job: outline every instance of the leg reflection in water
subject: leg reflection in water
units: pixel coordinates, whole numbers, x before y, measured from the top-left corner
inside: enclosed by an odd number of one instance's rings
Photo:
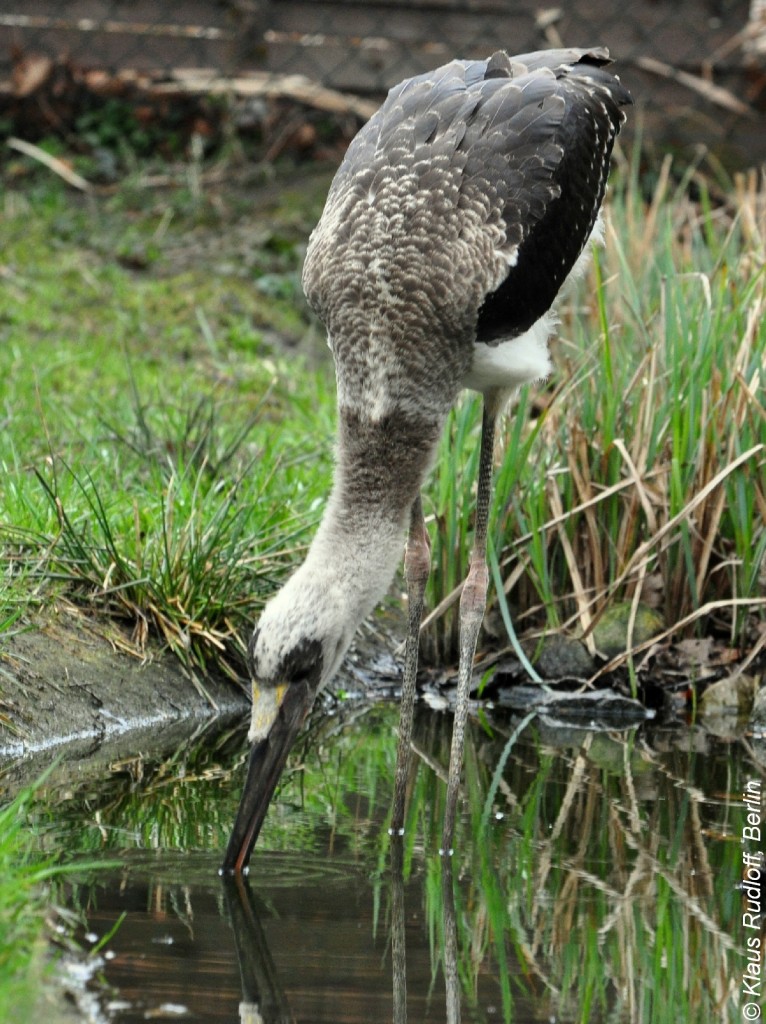
[[[394,834],[391,839],[391,865],[392,905],[391,936],[393,988],[393,1024],[406,1024],[407,1017],[406,966],[405,909],[403,869],[403,838]],[[446,1024],[460,1024],[461,1018],[460,1001],[460,986],[457,965],[457,936],[452,867],[452,858],[440,858],[443,907],[443,965],[446,993]]]
[[[444,939],[443,964],[446,992],[447,1024],[460,1024],[460,985],[457,966],[458,949],[452,866],[452,858],[444,858],[442,865],[442,884]]]
[[[392,969],[393,985],[393,1024],[405,1024],[407,1018],[405,910],[403,870],[403,838],[399,835],[391,835],[391,905],[392,909],[391,926]]]

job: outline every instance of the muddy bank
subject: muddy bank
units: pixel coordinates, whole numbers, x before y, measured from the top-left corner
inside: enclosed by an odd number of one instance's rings
[[[84,756],[105,745],[117,756],[122,751],[141,749],[142,739],[172,731],[174,727],[196,721],[202,722],[220,715],[246,720],[249,705],[246,693],[228,681],[211,675],[203,681],[210,700],[197,691],[176,658],[157,649],[148,651],[144,660],[129,656],[89,626],[85,617],[73,611],[60,611],[43,622],[5,639],[0,650],[0,760],[44,754],[49,755],[66,744],[68,757]]]

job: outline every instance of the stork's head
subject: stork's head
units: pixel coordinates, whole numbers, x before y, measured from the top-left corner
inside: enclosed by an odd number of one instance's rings
[[[222,867],[223,872],[238,872],[245,869],[288,755],[312,705],[317,692],[335,673],[349,645],[356,626],[356,616],[349,616],[342,590],[308,573],[303,566],[267,605],[254,631],[249,647],[253,694],[252,720],[248,737],[252,745],[246,779],[239,808]]]

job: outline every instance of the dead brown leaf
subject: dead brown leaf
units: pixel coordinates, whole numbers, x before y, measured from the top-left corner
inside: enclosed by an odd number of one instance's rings
[[[12,75],[13,90],[15,95],[20,98],[27,97],[43,86],[50,76],[53,66],[53,61],[47,56],[39,54],[30,54],[14,64]]]

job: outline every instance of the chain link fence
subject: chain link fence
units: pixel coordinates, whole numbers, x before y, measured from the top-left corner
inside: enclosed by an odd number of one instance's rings
[[[588,0],[573,0],[553,6],[527,0],[388,0],[384,3],[351,0],[0,0],[0,99],[34,95],[57,64],[88,74],[89,87],[107,89],[112,75],[148,87],[170,82],[188,90],[212,88],[247,91],[247,82],[267,81],[277,90],[281,79],[287,95],[298,75],[327,89],[377,97],[404,77],[432,68],[453,56],[480,57],[499,47],[516,53],[557,45],[607,45],[618,62],[620,75],[633,92],[643,117],[634,119],[658,147],[688,151],[701,144],[728,155],[730,163],[749,163],[766,158],[766,0]]]

